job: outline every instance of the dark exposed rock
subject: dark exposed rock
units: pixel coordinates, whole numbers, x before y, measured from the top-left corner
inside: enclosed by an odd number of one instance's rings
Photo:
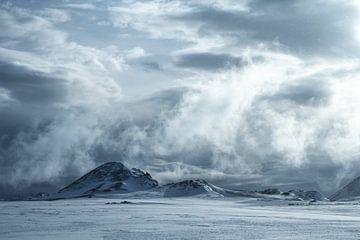
[[[279,189],[275,188],[269,188],[271,189],[266,189],[258,192],[262,194],[273,195],[277,195],[281,194],[281,191]]]

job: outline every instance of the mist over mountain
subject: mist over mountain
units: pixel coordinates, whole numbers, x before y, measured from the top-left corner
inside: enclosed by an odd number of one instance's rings
[[[318,190],[327,195],[334,192],[359,175],[360,131],[360,96],[359,92],[360,60],[360,18],[358,1],[297,0],[293,1],[248,0],[240,1],[162,1],[0,1],[0,198],[23,196],[64,186],[104,162],[120,161],[129,166],[151,172],[151,176],[161,184],[189,179],[204,179],[220,187],[259,189],[274,187],[292,189]]]

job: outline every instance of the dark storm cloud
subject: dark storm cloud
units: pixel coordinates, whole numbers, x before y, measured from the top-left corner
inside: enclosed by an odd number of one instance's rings
[[[58,79],[47,76],[45,74],[31,70],[25,67],[19,66],[9,63],[4,62],[0,62],[0,87],[5,89],[9,91],[12,98],[18,101],[22,104],[27,104],[36,103],[49,104],[61,101],[65,99],[66,91],[63,81]]]
[[[206,53],[194,53],[186,54],[178,56],[174,63],[176,66],[186,68],[192,68],[206,70],[217,70],[227,68],[236,67],[240,67],[244,64],[242,58],[234,57],[228,54],[214,54],[204,52]]]
[[[39,148],[37,153],[26,153],[26,148],[29,147],[57,126],[54,122],[59,120],[72,113],[65,108],[59,107],[58,105],[66,106],[68,99],[68,81],[59,77],[54,77],[60,71],[47,73],[33,70],[27,67],[4,61],[0,61],[0,89],[5,89],[11,100],[0,105],[0,110],[1,114],[0,121],[0,174],[1,178],[0,189],[0,197],[7,198],[15,198],[22,197],[37,193],[39,191],[50,191],[56,189],[54,186],[60,185],[77,174],[75,168],[70,165],[68,166],[64,162],[64,170],[67,174],[62,174],[57,178],[45,180],[34,180],[34,177],[28,176],[28,180],[24,181],[25,176],[20,176],[24,180],[15,181],[13,176],[20,172],[24,175],[32,173],[38,166],[50,160],[44,155],[43,157],[36,157],[41,151]],[[50,139],[44,142],[49,151],[53,143]]]
[[[237,11],[225,10],[209,7],[199,7],[198,9],[175,18],[179,20],[193,22],[198,22],[203,24],[200,33],[206,35],[217,33],[238,39],[238,45],[251,45],[259,43],[271,43],[276,41],[285,46],[287,49],[296,54],[303,54],[348,55],[357,56],[359,52],[358,42],[354,34],[358,13],[356,8],[352,5],[343,1],[327,1],[297,0],[293,1],[279,0],[255,0],[249,2],[249,11]]]
[[[279,92],[269,97],[265,98],[275,102],[282,101],[286,101],[297,105],[312,106],[317,106],[327,104],[331,96],[331,92],[327,85],[325,81],[321,81],[314,79],[302,79],[297,82],[290,85],[286,85],[281,88]]]
[[[1,115],[0,122],[0,128],[1,136],[0,143],[4,146],[8,146],[20,132],[29,130],[35,123],[47,122],[54,116],[55,110],[52,106],[56,103],[64,102],[67,94],[66,86],[63,80],[48,76],[42,73],[29,69],[25,67],[1,61],[0,64],[0,89],[6,89],[12,100],[0,106]]]

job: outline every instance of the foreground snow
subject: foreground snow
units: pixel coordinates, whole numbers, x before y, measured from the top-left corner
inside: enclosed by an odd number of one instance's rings
[[[0,202],[0,239],[142,239],[336,239],[349,240],[360,239],[360,206],[357,202],[335,203],[322,203],[318,205],[307,205],[303,203],[278,201],[261,201],[253,199],[230,198],[232,199],[220,198],[210,199],[206,198],[136,199],[137,198],[127,199],[131,203],[121,203],[125,199],[110,198],[71,199],[70,200],[48,201]]]

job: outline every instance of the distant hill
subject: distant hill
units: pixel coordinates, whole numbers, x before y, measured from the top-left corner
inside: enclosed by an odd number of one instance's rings
[[[356,197],[360,197],[360,177],[357,177],[357,178],[335,193],[331,196],[330,195],[330,200],[333,201],[344,199],[348,199]]]

